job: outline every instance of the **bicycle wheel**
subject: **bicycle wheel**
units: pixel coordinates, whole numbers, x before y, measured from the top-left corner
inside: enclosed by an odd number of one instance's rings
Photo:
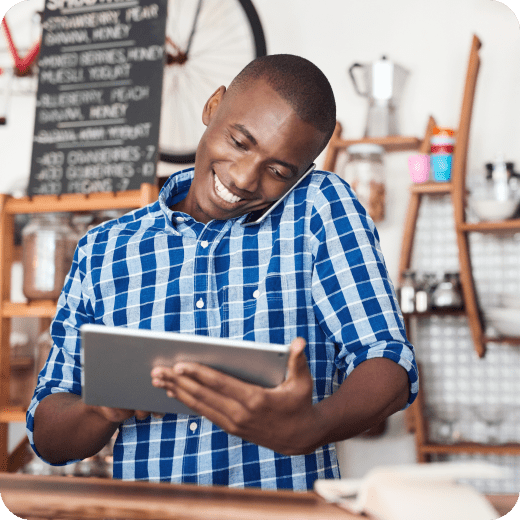
[[[203,106],[211,94],[221,85],[227,86],[240,70],[254,58],[266,54],[265,38],[259,18],[251,0],[169,0],[166,33],[166,59],[163,83],[159,142],[160,160],[168,163],[189,164],[194,162],[196,147],[205,128],[201,120]]]

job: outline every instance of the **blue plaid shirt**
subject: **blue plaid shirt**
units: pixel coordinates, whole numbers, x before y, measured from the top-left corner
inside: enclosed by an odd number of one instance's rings
[[[345,182],[332,173],[315,171],[261,224],[248,227],[240,226],[247,216],[227,221],[211,221],[205,226],[184,213],[172,212],[169,208],[185,197],[193,178],[193,168],[172,175],[161,191],[158,201],[89,231],[79,242],[51,329],[54,344],[27,413],[27,432],[33,448],[33,423],[36,406],[47,395],[57,392],[81,393],[79,326],[85,323],[169,331],[286,344],[301,335],[307,342],[306,353],[314,382],[314,403],[330,396],[357,365],[368,358],[388,357],[408,370],[410,388],[409,404],[414,400],[419,386],[413,348],[406,339],[403,322],[381,252],[375,227]],[[114,448],[114,477],[126,479],[302,490],[311,489],[316,478],[340,477],[334,443],[323,446],[310,455],[285,456],[228,434],[203,417],[171,414],[162,418],[130,419],[121,424]]]

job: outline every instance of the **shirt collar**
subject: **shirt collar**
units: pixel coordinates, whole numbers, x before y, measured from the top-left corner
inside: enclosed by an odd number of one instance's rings
[[[192,167],[172,174],[164,184],[159,194],[158,200],[162,211],[165,215],[168,222],[172,225],[172,221],[174,213],[170,208],[170,207],[184,199],[186,197],[194,176],[194,168]]]

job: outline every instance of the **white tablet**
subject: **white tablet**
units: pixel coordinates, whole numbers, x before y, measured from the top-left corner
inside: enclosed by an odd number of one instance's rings
[[[285,379],[289,351],[289,345],[269,344],[193,335],[87,324],[81,327],[82,400],[87,404],[92,405],[164,413],[196,414],[192,410],[180,402],[167,396],[166,391],[152,386],[150,373],[153,367],[160,365],[171,366],[180,361],[185,361],[201,363],[248,382],[266,387],[275,387]]]

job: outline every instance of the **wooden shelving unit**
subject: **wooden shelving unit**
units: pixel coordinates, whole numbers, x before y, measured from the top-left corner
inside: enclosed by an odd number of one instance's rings
[[[0,471],[16,471],[25,462],[28,440],[24,438],[11,454],[8,453],[8,423],[13,422],[25,422],[26,410],[19,407],[10,406],[10,377],[11,369],[10,344],[11,318],[16,317],[35,317],[49,320],[54,317],[56,310],[56,301],[30,301],[26,303],[10,302],[11,282],[11,266],[14,261],[20,261],[20,247],[14,248],[14,216],[18,214],[28,214],[48,212],[88,212],[118,209],[131,209],[144,206],[156,200],[158,195],[158,187],[147,183],[141,185],[141,189],[115,193],[97,193],[88,195],[74,194],[27,197],[16,199],[4,194],[0,194]]]
[[[446,316],[467,316],[475,350],[480,357],[485,356],[485,345],[489,342],[496,342],[520,345],[520,338],[489,337],[483,334],[484,324],[477,302],[468,243],[468,233],[475,232],[502,233],[520,231],[520,219],[497,222],[487,222],[469,223],[465,222],[465,213],[467,193],[465,183],[466,165],[471,117],[480,60],[478,52],[481,46],[480,40],[474,35],[471,46],[461,109],[459,126],[456,132],[456,145],[453,157],[452,178],[451,182],[429,182],[410,185],[410,196],[405,221],[399,266],[399,285],[404,271],[410,268],[417,220],[422,197],[449,195],[452,200],[458,249],[461,281],[464,303],[464,311],[433,310],[425,313],[403,314],[406,329],[411,338],[411,320]],[[472,454],[520,455],[520,444],[491,445],[467,442],[451,444],[430,443],[428,436],[428,422],[424,414],[424,396],[421,388],[417,399],[408,410],[407,419],[408,429],[415,432],[417,458],[419,462],[427,462],[433,454],[467,453]],[[430,116],[423,140],[407,137],[392,137],[381,139],[346,140],[341,138],[341,126],[338,124],[326,154],[323,169],[334,171],[339,152],[352,144],[359,142],[369,142],[383,145],[387,152],[413,150],[426,154],[430,153],[430,142],[436,122],[434,118]]]
[[[506,221],[469,223],[465,221],[467,197],[465,181],[466,175],[466,165],[471,117],[480,60],[478,53],[481,46],[479,39],[474,35],[471,47],[462,103],[459,127],[456,134],[456,145],[453,158],[452,179],[450,183],[435,184],[431,183],[412,185],[410,189],[410,200],[408,208],[402,245],[399,272],[400,282],[404,271],[410,267],[416,221],[422,196],[450,194],[454,209],[454,220],[459,256],[460,275],[464,302],[464,313],[467,317],[475,350],[479,357],[485,357],[485,344],[492,341],[520,345],[520,338],[492,338],[484,335],[484,322],[477,302],[468,241],[468,233],[473,232],[501,233],[520,230],[520,219]],[[424,405],[422,391],[420,391],[418,400],[410,407],[409,420],[411,428],[415,431],[417,458],[419,462],[427,462],[432,455],[462,453],[475,454],[520,455],[520,443],[514,444],[494,445],[466,442],[451,444],[430,443],[428,436],[428,422],[424,416]],[[411,330],[410,321],[417,314],[404,316],[407,331]],[[426,139],[431,138],[427,131]]]
[[[504,223],[490,223],[466,224],[465,219],[466,197],[465,176],[471,117],[480,60],[478,52],[481,46],[480,40],[474,35],[471,47],[462,103],[459,126],[456,133],[456,145],[453,157],[452,178],[450,183],[428,183],[412,185],[410,191],[410,198],[405,223],[399,268],[399,284],[405,271],[410,267],[416,223],[422,196],[447,194],[451,195],[454,211],[455,226],[459,256],[460,275],[466,316],[467,315],[475,350],[480,357],[485,356],[485,348],[482,317],[478,307],[471,265],[471,261],[467,234],[470,229],[479,230],[488,227],[490,232],[495,224],[495,230]],[[424,141],[427,145],[423,147],[422,152],[427,154],[435,120],[430,118]]]

